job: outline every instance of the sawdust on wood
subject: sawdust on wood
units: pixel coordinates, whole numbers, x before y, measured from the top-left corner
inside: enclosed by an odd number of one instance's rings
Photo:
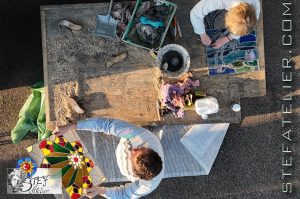
[[[78,120],[86,118],[86,116],[83,112],[83,114],[79,114],[74,111],[70,106],[68,102],[68,98],[70,97],[75,99],[80,95],[78,94],[79,88],[78,84],[79,85],[77,81],[73,81],[75,82],[71,82],[60,84],[54,85],[54,94],[53,98],[54,104],[54,114],[57,122],[56,125],[65,125],[71,123],[73,123]]]
[[[47,56],[47,71],[43,71],[48,79],[48,96],[50,109],[48,114],[49,118],[47,122],[57,125],[64,125],[84,118],[94,116],[90,110],[83,114],[78,114],[69,107],[66,99],[70,97],[74,98],[81,108],[88,109],[90,101],[86,101],[86,95],[91,90],[90,86],[85,83],[85,80],[92,78],[86,74],[92,74],[98,77],[110,75],[110,73],[123,73],[138,70],[147,66],[153,66],[155,61],[150,56],[148,52],[139,48],[124,43],[118,38],[114,41],[107,39],[101,38],[94,33],[96,24],[96,15],[107,12],[107,6],[88,6],[88,8],[83,8],[79,10],[75,9],[52,9],[44,11],[45,17],[44,19],[46,36],[45,41],[47,47],[43,49]],[[110,67],[108,72],[106,65],[107,61],[117,55],[125,52],[129,52],[126,60]],[[80,31],[73,32],[67,27],[58,26],[59,21],[63,19],[70,20],[82,27]],[[90,73],[85,71],[94,67],[96,72]],[[143,65],[137,66],[139,62]],[[104,99],[101,103],[105,104]],[[126,89],[122,92],[126,93]]]

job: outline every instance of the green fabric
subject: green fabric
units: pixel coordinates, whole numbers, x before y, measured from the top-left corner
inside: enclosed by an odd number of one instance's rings
[[[16,125],[11,132],[11,136],[13,144],[14,143],[20,143],[20,142],[25,136],[29,131],[32,132],[37,132],[38,134],[38,140],[41,140],[50,136],[51,135],[51,131],[47,130],[45,126],[46,120],[45,112],[44,97],[45,99],[44,92],[44,86],[42,82],[37,82],[36,84],[32,86],[32,92],[30,96],[28,98],[20,111],[19,115],[19,119]]]

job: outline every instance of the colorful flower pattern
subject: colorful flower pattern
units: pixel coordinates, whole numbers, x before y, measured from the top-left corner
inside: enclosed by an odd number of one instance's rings
[[[88,158],[84,156],[83,151],[82,144],[77,141],[69,143],[63,136],[55,137],[54,142],[45,140],[41,142],[39,146],[44,156],[44,158],[41,164],[42,168],[62,168],[62,183],[64,187],[69,195],[71,199],[75,199],[80,198],[82,194],[83,188],[88,188],[92,187],[92,180],[89,175],[89,174],[94,167],[94,163]]]
[[[28,157],[24,157],[24,158],[19,159],[16,165],[16,168],[18,168],[22,170],[27,176],[29,178],[35,174],[37,169],[37,166],[34,160]]]

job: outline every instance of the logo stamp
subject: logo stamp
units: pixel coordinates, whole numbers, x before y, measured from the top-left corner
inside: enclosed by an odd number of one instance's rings
[[[23,162],[18,161],[18,165],[20,163],[20,167],[7,169],[7,193],[10,194],[62,194],[62,186],[61,169],[47,168],[34,168],[36,169],[30,168],[36,163],[31,162],[31,163],[24,159],[23,158]]]

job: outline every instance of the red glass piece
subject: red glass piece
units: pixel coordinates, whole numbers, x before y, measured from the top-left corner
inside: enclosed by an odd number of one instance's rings
[[[27,171],[30,170],[31,167],[30,164],[26,163],[23,164],[23,169]]]

